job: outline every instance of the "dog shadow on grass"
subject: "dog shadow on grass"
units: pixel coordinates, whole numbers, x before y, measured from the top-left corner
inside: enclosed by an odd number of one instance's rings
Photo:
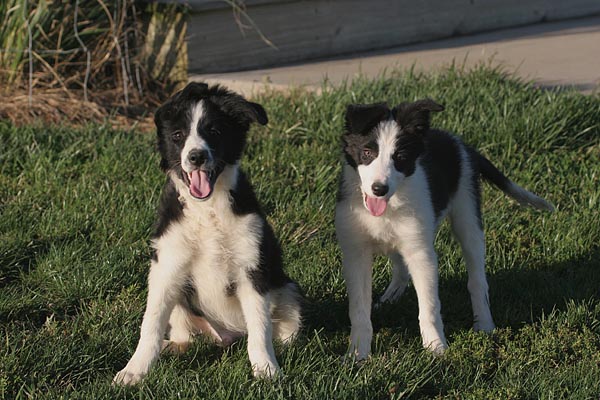
[[[16,293],[31,292],[35,290],[34,283],[28,281],[28,276],[34,274],[38,266],[53,250],[68,246],[73,243],[84,240],[88,240],[93,229],[91,226],[56,237],[33,237],[24,242],[15,242],[0,250],[0,290],[10,289]],[[6,322],[15,321],[27,322],[37,327],[43,325],[48,317],[55,314],[65,318],[76,313],[79,302],[50,309],[42,302],[34,302],[20,301],[0,311],[0,319]],[[35,281],[35,284],[44,285],[43,281]]]
[[[519,329],[526,325],[539,321],[542,316],[550,314],[554,310],[565,311],[569,300],[584,301],[598,295],[598,284],[600,280],[600,270],[597,265],[600,249],[594,249],[590,253],[554,264],[533,264],[523,268],[515,268],[488,274],[492,312],[498,327]],[[347,298],[337,293],[324,292],[318,300],[307,297],[304,306],[302,331],[294,346],[306,347],[316,336],[334,338],[327,352],[341,355],[345,352],[350,329]],[[219,347],[206,337],[195,338],[195,343],[182,355],[162,354],[160,363],[165,368],[180,368],[187,371],[197,371],[221,363],[225,357],[237,363],[241,358],[246,366],[246,339],[241,339],[228,348]],[[371,312],[375,335],[384,330],[402,335],[419,342],[418,305],[414,289],[410,285],[401,298],[394,304],[386,304]],[[448,337],[455,333],[471,330],[473,324],[470,299],[467,287],[466,271],[462,276],[440,280],[440,293],[445,330]],[[112,373],[125,366],[126,358],[116,357],[112,363]],[[275,346],[280,361],[286,360],[280,347]],[[383,292],[383,288],[375,288],[374,301]]]
[[[560,311],[566,310],[569,301],[581,302],[599,296],[600,269],[597,261],[600,257],[600,248],[594,248],[588,253],[567,260],[552,264],[545,264],[541,261],[519,268],[488,272],[488,278],[491,308],[493,317],[498,328],[508,328],[519,329],[525,325],[537,322],[545,315],[550,314],[553,310]],[[440,297],[442,308],[442,315],[447,335],[472,328],[473,322],[470,298],[467,287],[466,270],[460,277],[440,279]],[[419,338],[417,295],[410,284],[397,302],[383,305],[379,308],[372,310],[372,320],[375,334],[382,329],[398,330]],[[350,328],[347,299],[340,300],[332,295],[315,301],[308,300],[304,313],[304,328],[306,332],[322,330],[327,333],[344,332],[349,334]],[[383,292],[383,288],[374,288],[373,303]]]

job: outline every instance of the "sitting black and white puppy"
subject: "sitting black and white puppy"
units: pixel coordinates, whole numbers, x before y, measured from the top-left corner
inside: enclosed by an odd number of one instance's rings
[[[489,332],[495,328],[490,310],[485,272],[485,246],[481,215],[480,176],[489,181],[521,204],[551,211],[553,207],[550,203],[518,186],[507,178],[486,158],[451,134],[430,128],[429,123],[430,112],[444,110],[441,105],[428,99],[409,103],[403,103],[390,110],[386,104],[350,105],[345,115],[346,129],[343,138],[345,160],[336,209],[336,231],[343,257],[343,272],[349,296],[349,314],[351,321],[350,356],[363,359],[369,355],[372,337],[371,312],[372,280],[372,264],[374,253],[388,254],[393,265],[391,282],[378,303],[393,302],[401,296],[411,277],[418,299],[420,328],[423,346],[438,354],[447,348],[440,311],[438,292],[438,267],[434,244],[437,228],[446,216],[450,219],[453,234],[461,245],[468,272],[468,284],[474,316],[474,329]]]
[[[158,212],[158,219],[152,245],[154,251],[148,281],[148,297],[138,345],[130,361],[113,379],[118,384],[135,384],[145,375],[164,347],[176,352],[186,350],[193,333],[211,334],[220,344],[227,345],[244,334],[248,333],[248,353],[254,375],[270,377],[278,373],[279,366],[274,354],[273,335],[285,343],[294,338],[300,327],[300,294],[297,286],[283,272],[281,251],[277,240],[262,211],[248,180],[238,166],[251,122],[267,124],[267,116],[263,107],[223,88],[202,83],[191,83],[159,108],[155,116],[162,169],[167,175]],[[168,330],[169,341],[162,342]]]

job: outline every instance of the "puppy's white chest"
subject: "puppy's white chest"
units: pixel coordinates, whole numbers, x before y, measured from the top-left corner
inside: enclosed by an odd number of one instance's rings
[[[359,214],[358,219],[361,225],[370,238],[372,243],[383,253],[388,253],[397,246],[402,239],[401,231],[405,218],[399,218],[395,215],[386,215],[378,217],[371,216],[369,213],[364,210],[357,210]],[[393,210],[388,210],[387,214],[392,214]]]
[[[211,210],[201,213],[191,213],[186,216],[186,230],[185,241],[189,244],[192,256],[189,263],[189,272],[196,290],[196,294],[199,305],[208,318],[230,329],[244,329],[244,322],[239,302],[235,293],[236,287],[244,282],[247,278],[247,271],[258,264],[260,256],[260,234],[262,230],[262,221],[258,215],[252,214],[240,216],[236,215],[229,209],[222,210]]]

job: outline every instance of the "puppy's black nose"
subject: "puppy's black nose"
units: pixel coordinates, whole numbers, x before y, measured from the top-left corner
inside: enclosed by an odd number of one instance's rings
[[[208,151],[206,150],[194,149],[188,153],[188,161],[193,165],[199,167],[208,159]]]
[[[389,189],[388,185],[383,184],[380,182],[376,182],[372,184],[372,190],[374,195],[379,196],[383,196],[387,194]]]

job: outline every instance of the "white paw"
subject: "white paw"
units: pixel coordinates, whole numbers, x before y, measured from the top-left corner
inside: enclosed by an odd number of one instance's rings
[[[448,347],[447,343],[446,343],[445,339],[440,339],[439,338],[429,341],[427,341],[423,340],[423,347],[429,351],[430,351],[436,356],[440,356],[444,354]]]
[[[342,362],[345,363],[358,363],[363,361],[367,359],[370,355],[370,351],[359,351],[358,349],[354,348],[355,349],[350,348],[346,353],[344,357],[342,357]]]
[[[437,356],[442,355],[448,347],[442,328],[436,328],[433,324],[427,327],[423,327],[421,331],[422,339],[422,343],[424,348],[430,351]]]
[[[360,327],[353,327],[351,330],[350,340],[350,344],[349,348],[347,352],[347,357],[356,361],[361,361],[365,359],[370,355],[371,351],[371,344],[373,332],[370,323],[368,325]]]
[[[370,341],[367,342],[365,341],[352,340],[349,348],[346,354],[346,358],[350,360],[356,361],[356,362],[364,360],[369,357],[371,352],[370,345]]]
[[[256,378],[271,379],[276,377],[280,375],[281,371],[277,363],[267,362],[259,364],[254,364],[252,368],[253,370],[253,376]]]
[[[119,371],[116,375],[113,380],[113,385],[120,385],[125,386],[134,385],[141,381],[146,374],[141,372],[137,372],[131,371],[126,368],[122,369],[124,370]]]

